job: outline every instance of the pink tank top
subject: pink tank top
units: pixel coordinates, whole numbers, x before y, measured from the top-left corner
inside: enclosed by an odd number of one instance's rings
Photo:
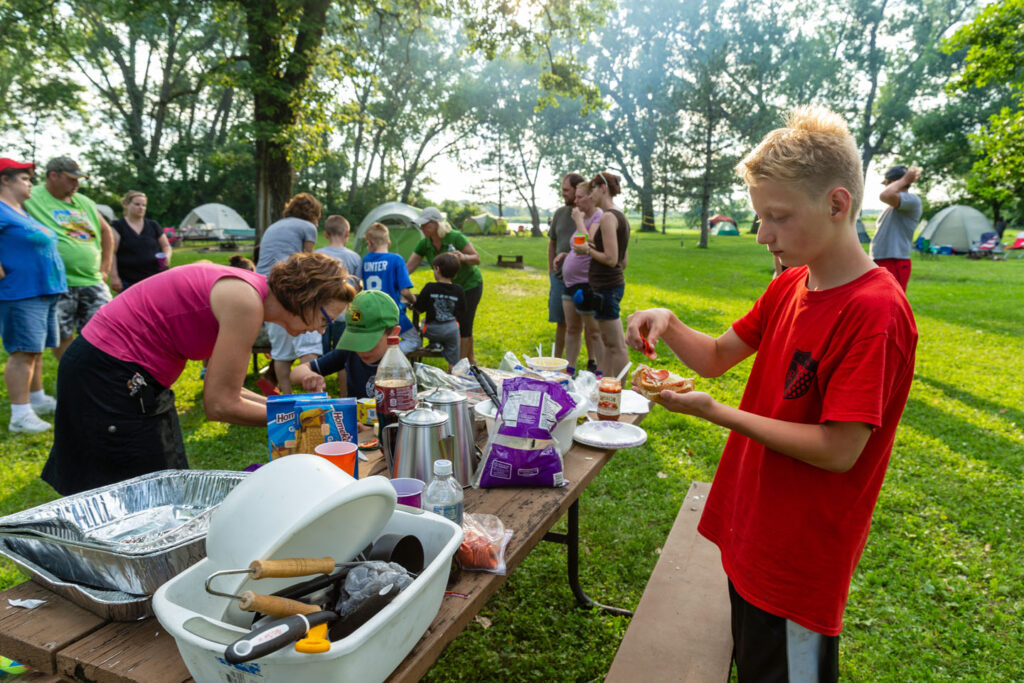
[[[249,283],[264,300],[268,292],[265,276],[242,269],[212,264],[192,264],[173,268],[143,280],[127,289],[101,308],[82,330],[82,336],[97,348],[118,359],[139,364],[165,387],[170,387],[177,379],[188,361],[210,358],[220,326],[211,310],[210,293],[215,283],[224,277],[234,277]]]

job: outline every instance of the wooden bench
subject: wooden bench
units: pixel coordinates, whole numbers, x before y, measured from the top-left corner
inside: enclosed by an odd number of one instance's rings
[[[524,269],[523,256],[521,255],[498,255],[497,260],[497,266],[500,267],[520,269]]]
[[[261,374],[260,357],[265,354],[269,355],[271,350],[269,345],[263,346],[258,346],[254,345],[252,348],[252,363],[253,373],[258,376]]]
[[[708,483],[693,481],[605,680],[609,682],[631,683],[637,680],[725,683],[730,677],[732,644],[727,578],[722,568],[718,547],[697,533],[697,526],[710,487]]]

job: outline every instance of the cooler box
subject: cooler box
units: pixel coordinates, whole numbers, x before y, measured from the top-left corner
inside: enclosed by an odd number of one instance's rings
[[[462,540],[462,528],[434,514],[395,505],[395,493],[386,477],[374,476],[357,481],[321,457],[299,454],[275,460],[250,475],[227,496],[211,520],[207,541],[207,557],[166,583],[154,594],[153,607],[158,620],[172,635],[191,675],[202,683],[221,681],[228,683],[257,682],[382,681],[396,668],[426,631],[441,605],[453,556]],[[249,632],[254,615],[237,609],[237,600],[208,594],[204,585],[209,575],[222,570],[246,568],[252,560],[331,556],[338,562],[349,561],[383,533],[415,534],[424,547],[424,569],[398,597],[346,638],[331,643],[330,651],[317,654],[297,653],[292,645],[250,662],[231,666],[224,658],[225,647]],[[252,580],[246,573],[218,576],[214,587],[220,592],[238,595],[247,590],[267,595],[304,581],[311,577]]]

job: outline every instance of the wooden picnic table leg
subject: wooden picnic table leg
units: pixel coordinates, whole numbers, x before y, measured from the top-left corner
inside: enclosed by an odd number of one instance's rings
[[[578,499],[569,506],[567,516],[568,530],[567,534],[552,532],[546,533],[542,540],[559,543],[567,546],[567,568],[570,587],[581,609],[591,609],[596,607],[611,615],[618,616],[634,616],[632,611],[602,604],[595,601],[587,595],[580,585],[578,572],[579,566],[579,508]]]

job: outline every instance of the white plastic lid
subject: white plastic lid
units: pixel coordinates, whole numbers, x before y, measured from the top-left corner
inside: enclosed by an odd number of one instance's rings
[[[434,476],[447,476],[452,474],[452,462],[447,459],[439,459],[434,462],[433,469]]]

